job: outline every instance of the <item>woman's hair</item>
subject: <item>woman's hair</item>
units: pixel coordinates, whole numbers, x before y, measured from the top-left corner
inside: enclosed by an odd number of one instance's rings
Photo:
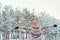
[[[36,21],[35,19],[32,23],[33,25],[37,25],[38,23],[37,19]]]

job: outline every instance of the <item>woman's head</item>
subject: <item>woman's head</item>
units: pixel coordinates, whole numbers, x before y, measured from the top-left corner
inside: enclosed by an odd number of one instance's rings
[[[36,21],[35,19],[32,23],[33,25],[37,25],[38,23],[37,19]]]
[[[38,23],[37,19],[36,21],[35,19],[32,23],[32,27],[35,27],[33,28],[37,27]]]

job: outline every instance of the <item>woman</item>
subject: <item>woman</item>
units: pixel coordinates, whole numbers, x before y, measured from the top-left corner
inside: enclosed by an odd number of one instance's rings
[[[38,22],[39,21],[35,20],[31,23],[33,24],[31,28],[30,29],[31,36],[31,40],[41,40],[41,36],[42,30],[44,28],[40,27],[37,26]]]

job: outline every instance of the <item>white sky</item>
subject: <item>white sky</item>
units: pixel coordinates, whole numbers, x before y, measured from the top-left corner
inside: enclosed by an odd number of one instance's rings
[[[33,10],[31,9],[36,9],[34,10],[38,13],[36,14],[39,15],[39,12],[44,11],[42,12],[47,11],[45,12],[49,14],[49,15],[54,17],[60,20],[60,0],[0,0],[0,2],[4,5],[12,5],[14,7],[18,7],[23,8],[23,7]]]

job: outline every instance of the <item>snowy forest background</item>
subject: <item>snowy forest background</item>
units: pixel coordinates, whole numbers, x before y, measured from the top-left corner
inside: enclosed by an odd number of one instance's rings
[[[42,27],[48,26],[50,27],[51,25],[53,27],[54,24],[56,24],[59,26],[55,27],[55,31],[57,31],[58,35],[57,37],[60,38],[59,35],[60,37],[60,20],[58,20],[53,17],[49,16],[50,15],[45,13],[47,12],[40,12],[40,16],[35,15],[35,13],[34,8],[32,12],[27,9],[28,8],[24,8],[21,10],[18,9],[20,8],[13,9],[12,6],[8,6],[6,5],[4,6],[0,4],[0,34],[2,31],[3,34],[7,32],[4,30],[10,31],[8,32],[14,31],[18,31],[14,29],[16,28],[15,27],[19,26],[23,26],[28,28],[29,27],[32,25],[32,21],[36,19],[39,21],[39,25],[37,26],[44,26]]]

